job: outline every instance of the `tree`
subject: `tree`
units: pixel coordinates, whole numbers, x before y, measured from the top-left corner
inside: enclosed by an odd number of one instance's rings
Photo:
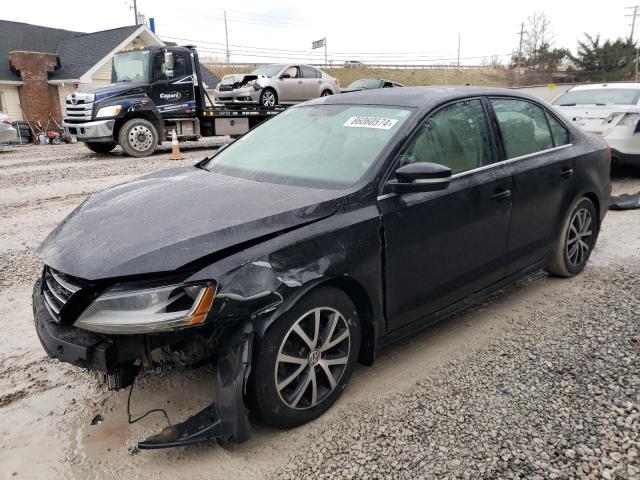
[[[614,41],[608,40],[602,42],[599,35],[593,36],[585,33],[585,39],[578,42],[577,55],[569,55],[576,68],[579,78],[586,80],[620,80],[632,78],[635,69],[636,45],[632,40],[619,38]]]
[[[535,12],[528,17],[524,23],[525,27],[523,34],[521,51],[515,51],[512,55],[510,64],[510,68],[525,67],[529,69],[547,72],[557,70],[563,60],[569,54],[568,50],[561,48],[553,48],[554,36],[551,30],[551,21],[547,14],[543,12]]]

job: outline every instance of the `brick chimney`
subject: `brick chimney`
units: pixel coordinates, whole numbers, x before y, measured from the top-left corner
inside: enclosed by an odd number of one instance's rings
[[[20,72],[23,83],[18,89],[20,103],[25,116],[31,121],[40,121],[43,128],[46,126],[48,115],[51,111],[56,120],[61,121],[62,117],[57,86],[48,84],[48,74],[54,71],[58,64],[58,58],[55,54],[21,51],[9,52],[9,59],[12,68]]]

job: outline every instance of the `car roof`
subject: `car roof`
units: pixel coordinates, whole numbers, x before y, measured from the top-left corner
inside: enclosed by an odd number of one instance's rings
[[[595,84],[581,85],[575,86],[570,89],[572,91],[603,89],[640,89],[640,83],[622,82],[618,83],[611,83]]]
[[[536,97],[511,89],[484,87],[461,86],[451,87],[423,87],[411,87],[365,90],[323,97],[306,102],[302,105],[334,104],[339,105],[351,104],[370,105],[394,106],[418,108],[434,106],[449,101],[465,97],[494,95],[499,96],[510,96],[543,103]]]

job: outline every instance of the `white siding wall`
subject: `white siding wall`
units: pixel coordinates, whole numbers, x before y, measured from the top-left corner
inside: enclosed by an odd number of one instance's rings
[[[22,120],[21,110],[19,101],[18,90],[17,86],[0,85],[0,94],[2,102],[3,113],[7,113],[12,120]]]

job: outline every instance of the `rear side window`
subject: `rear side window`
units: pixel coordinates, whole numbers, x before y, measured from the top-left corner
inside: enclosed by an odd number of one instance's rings
[[[570,143],[570,137],[569,132],[557,119],[547,112],[547,117],[552,134],[555,146],[559,146],[566,145]]]
[[[304,78],[319,78],[320,76],[320,72],[319,72],[314,68],[306,66],[301,66],[302,76]]]
[[[493,150],[489,128],[483,106],[478,98],[455,103],[436,112],[426,121],[404,151],[400,159],[401,165],[418,162],[430,162],[448,166],[454,174],[474,169],[494,162]]]
[[[539,106],[524,100],[508,99],[495,99],[491,100],[500,128],[505,149],[509,159],[553,148],[553,141],[544,109]]]

